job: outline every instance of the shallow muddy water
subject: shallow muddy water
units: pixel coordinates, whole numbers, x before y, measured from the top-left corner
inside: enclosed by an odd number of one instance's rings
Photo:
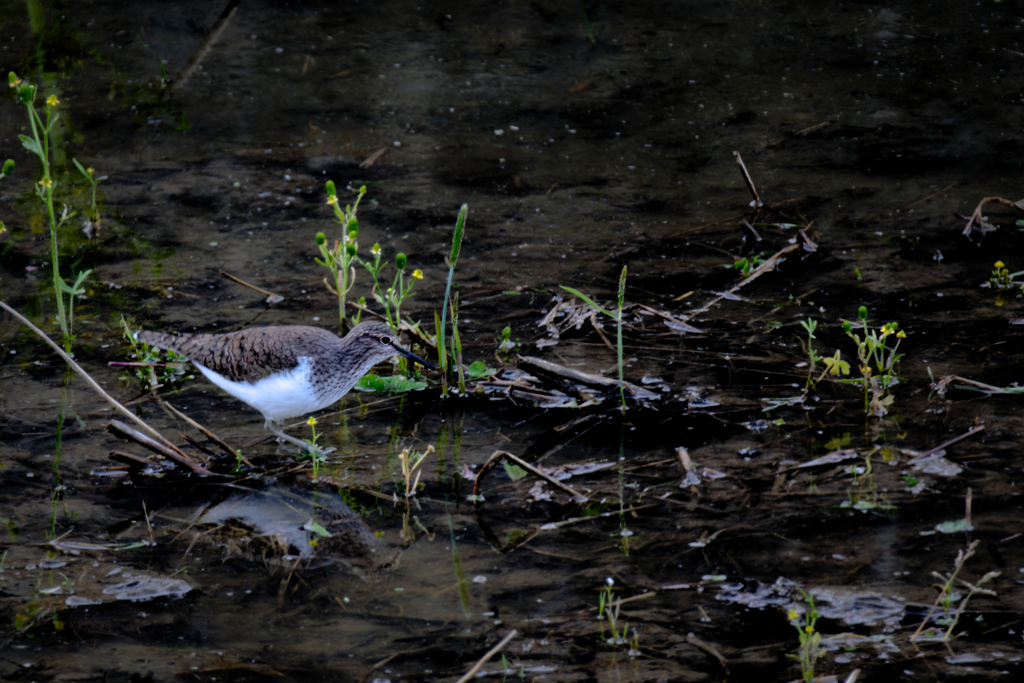
[[[222,3],[0,3],[3,64],[59,100],[52,152],[57,202],[79,212],[59,233],[62,276],[92,270],[74,307],[74,358],[116,398],[220,476],[202,477],[148,461],[149,452],[107,430],[113,411],[38,338],[4,311],[0,337],[1,677],[5,680],[456,680],[514,628],[516,633],[480,671],[532,680],[799,680],[799,638],[813,596],[823,648],[814,673],[870,680],[974,679],[1022,672],[1021,411],[1021,338],[1024,211],[993,201],[981,207],[985,227],[964,231],[984,197],[1020,200],[1024,114],[1024,13],[1016,3],[533,3],[245,2],[222,16]],[[210,440],[130,379],[121,319],[145,329],[220,332],[251,325],[308,324],[338,329],[337,300],[324,286],[315,233],[339,237],[323,186],[334,180],[343,204],[368,187],[358,212],[360,257],[378,242],[387,261],[401,251],[424,276],[401,312],[430,330],[444,296],[453,227],[461,204],[470,210],[455,277],[463,355],[500,371],[443,400],[435,372],[428,388],[399,396],[355,392],[317,416],[321,444],[336,448],[319,467],[265,438],[260,414],[198,377],[156,392],[249,460],[238,469]],[[26,111],[11,95],[0,107],[0,140],[16,171],[0,181],[0,297],[57,340],[48,219],[34,192],[39,164],[16,137],[31,134]],[[899,342],[893,385],[864,394],[854,340],[866,335],[859,308],[890,351]],[[616,370],[616,323],[559,287],[570,286],[613,309],[623,267],[626,411],[620,411]],[[91,195],[72,158],[100,174],[98,235],[81,231]],[[400,454],[428,451],[413,496],[407,497]],[[586,501],[514,467],[501,451],[543,468]],[[525,360],[505,368],[495,354],[506,325]],[[938,602],[958,555],[969,548],[952,601]],[[733,152],[739,152],[764,206],[757,210]],[[805,326],[817,320],[812,388]],[[221,270],[284,298],[278,303],[223,276]],[[360,268],[352,294],[372,299],[369,276]],[[989,282],[998,260],[1013,283]],[[765,264],[746,279],[734,262]],[[603,592],[615,615],[598,620]]]

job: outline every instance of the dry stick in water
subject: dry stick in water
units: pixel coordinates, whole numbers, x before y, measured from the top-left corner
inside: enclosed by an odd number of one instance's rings
[[[760,208],[763,206],[763,202],[761,201],[750,176],[738,151],[733,152],[734,157],[740,168],[745,181],[753,197],[753,202],[751,202],[751,206],[755,208]]]
[[[177,416],[188,423],[194,428],[204,434],[210,441],[216,445],[226,454],[232,457],[238,457],[238,452],[212,432],[180,411],[166,400],[158,398],[158,403],[171,411]],[[252,464],[244,457],[240,459],[248,466],[252,467]]]
[[[524,469],[554,486],[562,490],[578,502],[588,502],[589,498],[566,485],[556,480],[513,454],[498,450],[493,453],[478,473],[474,481],[474,496],[479,496],[480,483],[483,475],[497,464],[503,457],[513,462]]]
[[[210,476],[215,474],[194,461],[156,430],[125,408],[115,399],[105,392],[95,380],[67,354],[44,333],[23,316],[4,302],[0,300],[0,306],[41,338],[58,353],[73,370],[80,376],[103,398],[118,412],[137,424],[161,441],[177,455],[172,459],[199,475]]]
[[[283,296],[258,287],[222,270],[217,271],[223,276],[239,284],[267,297],[267,304],[273,304],[278,303],[284,300]]]
[[[182,88],[189,80],[198,66],[207,55],[212,46],[216,43],[227,24],[241,4],[241,0],[229,0],[221,14],[207,36],[193,54],[187,64],[181,69],[167,90],[172,93]]]
[[[908,464],[923,460],[945,449],[946,448],[974,435],[979,432],[984,430],[986,426],[983,425],[973,428],[968,431],[918,455],[911,459]]]
[[[492,657],[496,654],[513,638],[517,635],[517,630],[513,629],[496,645],[483,656],[464,676],[457,681],[457,683],[465,683],[470,680],[483,665]]]
[[[1016,208],[1020,210],[1024,211],[1024,199],[1015,202],[1013,201],[998,197],[986,197],[981,200],[970,217],[967,224],[962,233],[965,236],[970,236],[972,230],[980,230],[984,235],[985,229],[982,212],[983,206],[989,202],[994,202]]]

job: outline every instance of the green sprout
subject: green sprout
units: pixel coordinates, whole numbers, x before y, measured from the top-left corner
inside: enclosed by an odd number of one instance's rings
[[[853,324],[849,321],[844,321],[842,326],[847,335],[857,343],[857,353],[860,365],[861,379],[840,380],[848,382],[859,383],[863,385],[865,410],[870,416],[881,417],[888,413],[894,400],[889,390],[898,382],[895,372],[895,366],[904,355],[898,353],[899,344],[906,336],[905,332],[898,329],[898,323],[894,322],[887,323],[875,330],[871,329],[868,323],[868,311],[864,305],[857,309],[863,336],[853,331]],[[889,339],[895,339],[895,343],[890,347]]]
[[[518,338],[513,341],[511,337],[512,332],[510,327],[506,326],[501,333],[496,353],[496,357],[502,362],[507,365],[511,363],[516,352],[520,346],[520,342]]]
[[[124,337],[130,347],[128,356],[131,361],[117,364],[132,369],[132,373],[144,391],[152,391],[161,386],[170,386],[195,378],[187,370],[188,365],[186,357],[171,350],[161,351],[144,342],[136,340],[133,332],[122,315],[121,324]],[[118,379],[122,381],[130,380],[131,376],[123,373]]]
[[[406,281],[407,256],[403,253],[398,253],[394,263],[396,271],[392,284],[386,289],[382,289],[379,280],[380,274],[386,266],[386,262],[382,262],[382,252],[379,243],[375,243],[371,249],[372,263],[360,259],[360,262],[369,273],[374,283],[372,293],[374,299],[384,307],[385,316],[388,324],[397,335],[401,325],[401,307],[405,299],[413,296],[413,292],[416,282],[423,279],[423,272],[419,269],[415,269]]]
[[[630,645],[630,658],[639,655],[639,642],[637,633],[635,628],[630,640],[628,623],[621,623],[620,631],[620,618],[621,600],[614,599],[615,584],[614,579],[608,577],[599,593],[598,618],[601,622],[600,627],[601,637],[603,641],[610,645]],[[606,634],[604,622],[608,623],[610,634]]]
[[[92,271],[86,270],[78,276],[74,285],[68,285],[60,275],[58,243],[58,231],[73,215],[66,206],[59,215],[55,212],[53,199],[57,184],[53,179],[50,161],[50,136],[59,117],[56,110],[60,102],[56,95],[48,95],[43,106],[45,120],[36,109],[35,100],[38,90],[37,86],[21,81],[14,72],[9,72],[9,86],[15,90],[18,101],[25,106],[29,116],[32,136],[19,135],[22,145],[39,158],[43,175],[35,186],[36,194],[46,208],[50,227],[51,259],[54,294],[57,306],[57,321],[61,330],[65,351],[70,353],[73,336],[73,298],[84,293],[82,284]],[[4,175],[13,170],[14,164],[9,160],[3,167]],[[64,298],[65,294],[69,295],[66,306]]]
[[[97,205],[96,194],[98,184],[107,179],[107,175],[97,178],[93,177],[95,172],[93,168],[85,168],[78,160],[73,158],[72,161],[81,174],[89,184],[91,189],[91,199],[89,207],[86,213],[87,217],[85,228],[86,234],[93,238],[99,233],[101,221]]]
[[[464,204],[460,207],[455,226],[450,253],[448,259],[449,272],[440,317],[435,314],[435,328],[437,336],[437,347],[442,386],[442,397],[448,397],[449,368],[448,355],[446,344],[447,310],[451,293],[454,272],[461,249],[468,212],[468,205]],[[453,310],[453,328],[455,327],[454,312]]]
[[[1024,274],[1024,271],[1020,271],[1011,273],[1001,260],[995,262],[991,277],[986,284],[981,286],[997,290],[996,302],[996,306],[1000,307],[1006,304],[1010,299],[1006,290],[1017,289],[1019,297],[1024,291],[1024,283],[1015,279]]]
[[[322,257],[314,260],[331,271],[333,284],[324,279],[327,289],[338,297],[340,323],[344,328],[346,296],[354,285],[355,277],[354,264],[357,260],[358,242],[358,221],[356,216],[359,204],[366,193],[366,186],[360,186],[354,204],[341,207],[334,182],[329,180],[325,186],[328,197],[327,203],[333,210],[336,222],[342,227],[340,240],[335,240],[333,246],[329,245],[325,233],[317,233],[316,242]],[[358,324],[359,315],[353,317],[353,324]]]
[[[741,258],[732,264],[732,268],[741,271],[745,277],[749,276],[751,272],[764,263],[763,254],[755,254],[757,255],[752,255],[748,258]]]
[[[823,651],[821,644],[822,636],[816,629],[816,622],[819,616],[813,597],[798,586],[797,591],[801,594],[807,606],[803,618],[797,609],[791,608],[788,612],[788,618],[790,622],[798,631],[800,644],[798,654],[789,656],[799,661],[803,680],[807,683],[811,683],[815,678],[814,673],[817,659]]]
[[[812,342],[816,337],[814,333],[817,327],[817,321],[813,319],[799,321],[802,327],[803,326],[807,333],[807,343],[805,349],[806,350],[810,361],[810,365],[807,382],[804,388],[808,389],[811,387],[813,375],[815,370],[816,364],[822,360],[821,356],[817,353],[813,347]]]
[[[320,465],[326,462],[326,454],[330,449],[324,450],[319,446],[318,441],[322,434],[318,434],[316,430],[317,421],[314,416],[310,416],[305,423],[311,428],[311,438],[304,440],[308,447],[306,450],[312,463],[313,471],[313,481],[316,482],[319,477],[319,469]]]
[[[579,298],[596,310],[612,318],[617,321],[617,360],[621,405],[621,409],[624,414],[626,408],[625,395],[622,330],[623,326],[623,314],[625,287],[627,272],[627,268],[625,265],[621,271],[617,293],[617,310],[613,312],[600,306],[590,298],[573,288],[561,285],[562,289]]]

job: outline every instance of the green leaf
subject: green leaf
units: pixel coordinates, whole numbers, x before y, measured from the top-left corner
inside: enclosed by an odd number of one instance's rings
[[[971,528],[966,519],[960,519],[958,520],[945,522],[938,524],[935,528],[938,532],[947,534],[958,533],[965,531]]]
[[[322,537],[330,537],[331,535],[322,525],[312,520],[311,520],[302,527],[306,530],[314,532]]]
[[[73,158],[72,160],[74,164],[83,176],[91,182],[92,178],[87,171],[77,159]]]
[[[386,393],[404,393],[423,389],[427,387],[427,383],[423,381],[413,380],[403,376],[397,376],[381,377],[371,373],[361,378],[355,385],[356,390]]]
[[[30,151],[38,156],[42,156],[41,150],[39,146],[35,140],[25,135],[19,135],[19,139],[20,139],[24,147]]]
[[[528,474],[525,470],[517,465],[504,461],[503,464],[506,472],[513,481],[517,481],[525,477]]]
[[[829,370],[829,374],[833,376],[844,375],[850,375],[850,367],[849,363],[840,359],[840,353],[838,350],[835,355],[832,357],[822,359],[822,361]]]
[[[451,250],[448,264],[450,269],[454,269],[460,254],[461,246],[463,238],[466,219],[468,212],[468,204],[463,204],[460,209],[457,220],[453,237]]]
[[[606,315],[617,320],[618,314],[602,307],[581,292],[573,288],[560,285],[561,288],[582,300],[593,308]]]
[[[472,379],[480,379],[491,375],[496,372],[495,368],[487,367],[485,363],[481,361],[475,361],[466,368],[467,375]]]

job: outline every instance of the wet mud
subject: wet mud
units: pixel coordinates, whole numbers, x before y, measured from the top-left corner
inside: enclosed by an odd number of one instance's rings
[[[810,680],[800,643],[821,635],[812,674],[837,680],[970,679],[1021,671],[1021,413],[1024,217],[1020,204],[1024,16],[1014,4],[735,3],[225,3],[0,3],[4,64],[60,101],[52,148],[57,205],[78,212],[58,234],[62,277],[92,269],[74,306],[74,358],[100,385],[211,475],[139,445],[107,404],[30,330],[4,311],[0,331],[0,643],[3,680],[457,680],[514,629],[516,633],[480,670],[529,680]],[[400,394],[354,392],[316,418],[319,444],[335,449],[317,462],[267,438],[260,415],[181,365],[154,393],[134,372],[122,327],[217,333],[256,324],[341,326],[314,236],[341,238],[323,185],[332,180],[344,205],[368,187],[358,211],[360,257],[376,242],[389,263],[399,251],[424,275],[401,312],[429,333],[407,339],[436,361],[429,339],[444,296],[453,228],[462,203],[470,212],[454,278],[464,364],[480,361],[463,392],[446,396],[435,372],[424,389]],[[32,132],[14,94],[0,106],[0,137],[16,171],[0,180],[0,298],[57,340],[48,219],[36,193],[39,161],[17,139]],[[98,187],[99,228],[82,225],[92,197],[72,158],[108,177]],[[373,301],[369,275],[359,267],[352,295]],[[624,386],[620,388],[616,312],[621,311]],[[288,433],[309,438],[304,420]]]

